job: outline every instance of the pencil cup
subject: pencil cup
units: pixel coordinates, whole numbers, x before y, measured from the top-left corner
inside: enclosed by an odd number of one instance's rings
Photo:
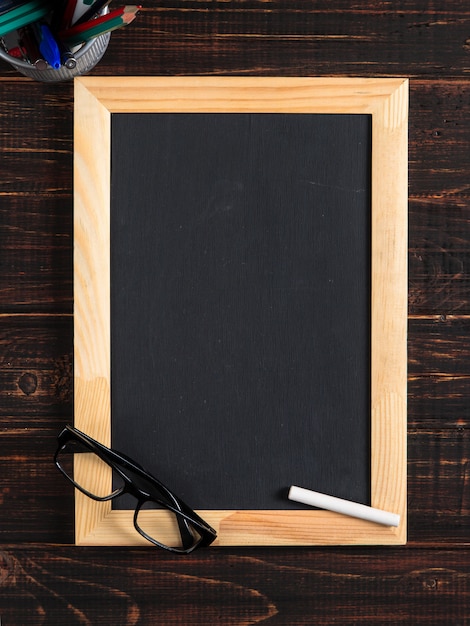
[[[0,48],[0,58],[6,61],[22,74],[35,80],[43,82],[60,82],[70,80],[77,76],[85,74],[93,69],[103,56],[108,46],[110,38],[110,33],[108,32],[89,41],[73,54],[77,64],[74,68],[70,69],[63,65],[58,69],[49,68],[42,70],[38,69],[30,63],[14,58]]]

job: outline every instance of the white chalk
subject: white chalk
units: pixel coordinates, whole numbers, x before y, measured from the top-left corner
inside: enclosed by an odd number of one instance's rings
[[[291,486],[288,495],[289,499],[297,502],[343,514],[389,526],[398,527],[400,520],[399,515],[357,503],[295,486]]]

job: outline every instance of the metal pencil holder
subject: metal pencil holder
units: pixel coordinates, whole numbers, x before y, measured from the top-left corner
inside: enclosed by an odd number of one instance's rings
[[[74,53],[74,57],[76,60],[76,65],[72,70],[63,65],[58,69],[48,68],[44,70],[39,70],[33,65],[25,61],[12,57],[6,52],[0,49],[0,58],[6,61],[17,70],[24,75],[41,82],[58,82],[70,80],[77,76],[85,74],[92,70],[101,59],[106,51],[110,38],[110,33],[108,32],[84,44],[79,50]]]

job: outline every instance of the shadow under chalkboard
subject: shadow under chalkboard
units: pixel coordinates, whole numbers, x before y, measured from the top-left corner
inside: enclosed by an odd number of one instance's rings
[[[113,447],[133,457],[195,509],[278,509],[303,508],[286,499],[291,483],[370,505],[370,487],[371,117],[367,115],[283,114],[126,113],[112,115],[111,202],[111,390]],[[112,507],[133,508],[127,498],[118,498]]]

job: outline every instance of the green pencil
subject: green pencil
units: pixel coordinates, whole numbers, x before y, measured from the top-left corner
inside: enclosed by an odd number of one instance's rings
[[[36,9],[46,6],[49,8],[51,3],[50,0],[31,0],[31,1],[1,13],[0,18],[0,24],[7,22],[16,18],[24,15]]]
[[[40,5],[33,9],[20,15],[18,15],[7,20],[0,21],[0,37],[1,37],[14,30],[18,29],[43,18],[50,12],[50,7],[49,3],[44,5]],[[3,17],[9,16],[9,14],[5,14]]]
[[[109,14],[91,20],[85,23],[74,26],[60,33],[60,39],[69,46],[72,46],[86,42],[101,35],[127,25],[135,19],[137,12],[143,7],[135,5],[128,5],[110,12]]]

